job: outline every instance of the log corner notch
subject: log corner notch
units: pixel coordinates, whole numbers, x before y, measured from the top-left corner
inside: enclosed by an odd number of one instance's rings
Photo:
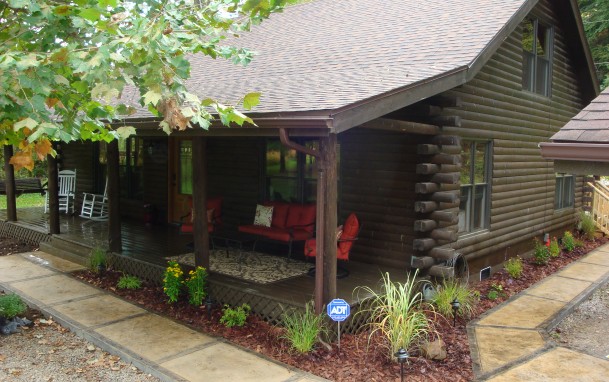
[[[449,260],[453,259],[456,254],[454,249],[450,248],[451,244],[457,241],[458,231],[460,192],[461,142],[459,136],[435,135],[426,142],[418,145],[417,150],[419,162],[416,166],[418,181],[415,185],[415,192],[417,196],[414,207],[417,218],[414,223],[414,230],[419,236],[413,240],[414,255],[411,261],[411,267],[423,270],[429,274],[439,266]],[[455,274],[450,272],[433,272],[436,276],[449,277]],[[446,123],[455,120],[451,118],[443,118],[442,122]],[[437,118],[433,122],[440,122]]]

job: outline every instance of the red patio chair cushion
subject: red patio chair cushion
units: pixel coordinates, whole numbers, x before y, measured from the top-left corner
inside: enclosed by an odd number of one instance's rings
[[[287,218],[286,227],[290,228],[300,226],[305,230],[311,234],[315,229],[314,225],[316,217],[316,204],[291,204],[289,208],[289,212]]]

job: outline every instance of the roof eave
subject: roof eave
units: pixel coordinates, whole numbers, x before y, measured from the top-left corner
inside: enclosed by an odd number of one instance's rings
[[[587,161],[604,162],[609,162],[609,144],[575,143],[577,142],[542,142],[539,146],[541,150],[541,154],[544,159],[551,160]]]

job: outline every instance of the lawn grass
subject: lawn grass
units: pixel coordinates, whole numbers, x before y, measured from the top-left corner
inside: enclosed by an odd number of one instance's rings
[[[16,204],[17,208],[38,207],[43,207],[45,202],[45,196],[38,194],[23,194],[16,199]],[[6,209],[7,207],[6,196],[0,198],[0,209]]]

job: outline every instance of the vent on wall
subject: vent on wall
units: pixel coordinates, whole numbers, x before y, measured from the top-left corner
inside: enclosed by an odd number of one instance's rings
[[[491,266],[484,268],[480,271],[480,281],[490,278],[491,274]]]

